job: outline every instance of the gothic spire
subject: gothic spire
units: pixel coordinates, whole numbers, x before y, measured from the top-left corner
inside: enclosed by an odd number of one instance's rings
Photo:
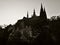
[[[35,9],[34,8],[32,17],[36,17]]]
[[[44,6],[44,10],[45,12],[45,8]]]
[[[28,11],[27,12],[27,18],[29,18]]]
[[[46,15],[45,6],[44,8],[44,12]]]
[[[45,10],[45,6],[44,9],[44,14],[46,19],[48,17],[45,15],[47,15]]]
[[[43,9],[42,2],[41,4],[41,9]]]
[[[36,16],[35,11],[35,10],[34,8],[33,16]]]
[[[43,7],[41,2],[41,4],[40,15],[42,15],[43,11]]]

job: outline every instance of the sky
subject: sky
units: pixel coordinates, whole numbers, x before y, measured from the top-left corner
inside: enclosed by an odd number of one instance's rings
[[[29,17],[31,17],[33,13],[34,8],[38,17],[39,16],[41,5],[42,2],[43,8],[44,6],[47,14],[48,19],[49,18],[53,16],[57,16],[60,15],[60,0],[0,0],[0,25],[5,25],[3,24],[9,25],[10,24],[14,24],[18,21],[17,20],[21,19],[25,16],[26,18],[27,14],[27,10],[29,14]]]

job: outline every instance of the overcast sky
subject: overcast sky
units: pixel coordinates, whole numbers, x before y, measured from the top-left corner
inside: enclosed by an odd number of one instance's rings
[[[43,5],[43,7],[45,7],[47,15],[47,17],[52,17],[50,16],[56,15],[54,16],[60,15],[60,0],[0,0],[0,25],[7,24],[12,24],[16,23],[18,19],[22,19],[25,15],[25,18],[27,14],[27,10],[29,14],[29,17],[31,17],[33,13],[34,8],[36,10],[36,14],[39,15],[40,11],[41,2]]]

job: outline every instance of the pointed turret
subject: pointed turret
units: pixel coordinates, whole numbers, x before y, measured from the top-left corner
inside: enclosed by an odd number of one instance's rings
[[[32,17],[36,17],[35,9],[34,9]]]
[[[41,11],[43,11],[43,7],[41,2]]]
[[[35,11],[35,10],[34,8],[33,16],[36,16]]]
[[[43,13],[43,7],[41,2],[41,4],[40,15],[40,17]]]
[[[27,12],[27,18],[29,18],[28,11]]]
[[[47,19],[47,15],[45,10],[45,6],[44,8],[44,18]]]

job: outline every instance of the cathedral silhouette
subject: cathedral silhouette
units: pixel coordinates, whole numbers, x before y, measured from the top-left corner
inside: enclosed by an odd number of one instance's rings
[[[0,37],[0,42],[4,42],[0,44],[3,44],[4,43],[4,45],[55,45],[55,44],[58,44],[58,42],[60,42],[59,38],[60,39],[60,35],[59,34],[60,34],[60,18],[57,18],[57,20],[52,20],[52,21],[47,18],[47,14],[46,14],[46,11],[45,8],[43,8],[42,4],[41,5],[40,13],[39,16],[36,15],[35,9],[33,10],[33,13],[32,16],[29,18],[29,15],[27,11],[27,17],[23,17],[23,19],[20,19],[14,25],[11,25],[11,24],[6,27],[4,29],[1,28],[0,30],[0,35],[2,36]],[[2,37],[2,38],[1,38]]]
[[[47,24],[47,15],[44,7],[44,10],[42,5],[41,3],[41,7],[39,16],[36,15],[35,9],[33,10],[33,14],[31,18],[29,18],[29,15],[27,11],[27,17],[23,17],[23,19],[17,21],[16,26],[16,27],[20,26],[18,25],[24,22],[24,28],[27,24],[28,27],[30,25],[31,26],[37,24],[42,24],[40,25],[44,24],[43,25]],[[35,23],[36,24],[34,24],[34,23]],[[22,26],[23,26],[23,25],[22,24]]]
[[[41,3],[41,7],[39,16],[36,16],[36,13],[34,8],[32,18],[35,18],[40,17],[40,19],[47,19],[47,15],[44,7],[44,10],[42,5]],[[29,18],[29,15],[27,11],[27,18]]]

